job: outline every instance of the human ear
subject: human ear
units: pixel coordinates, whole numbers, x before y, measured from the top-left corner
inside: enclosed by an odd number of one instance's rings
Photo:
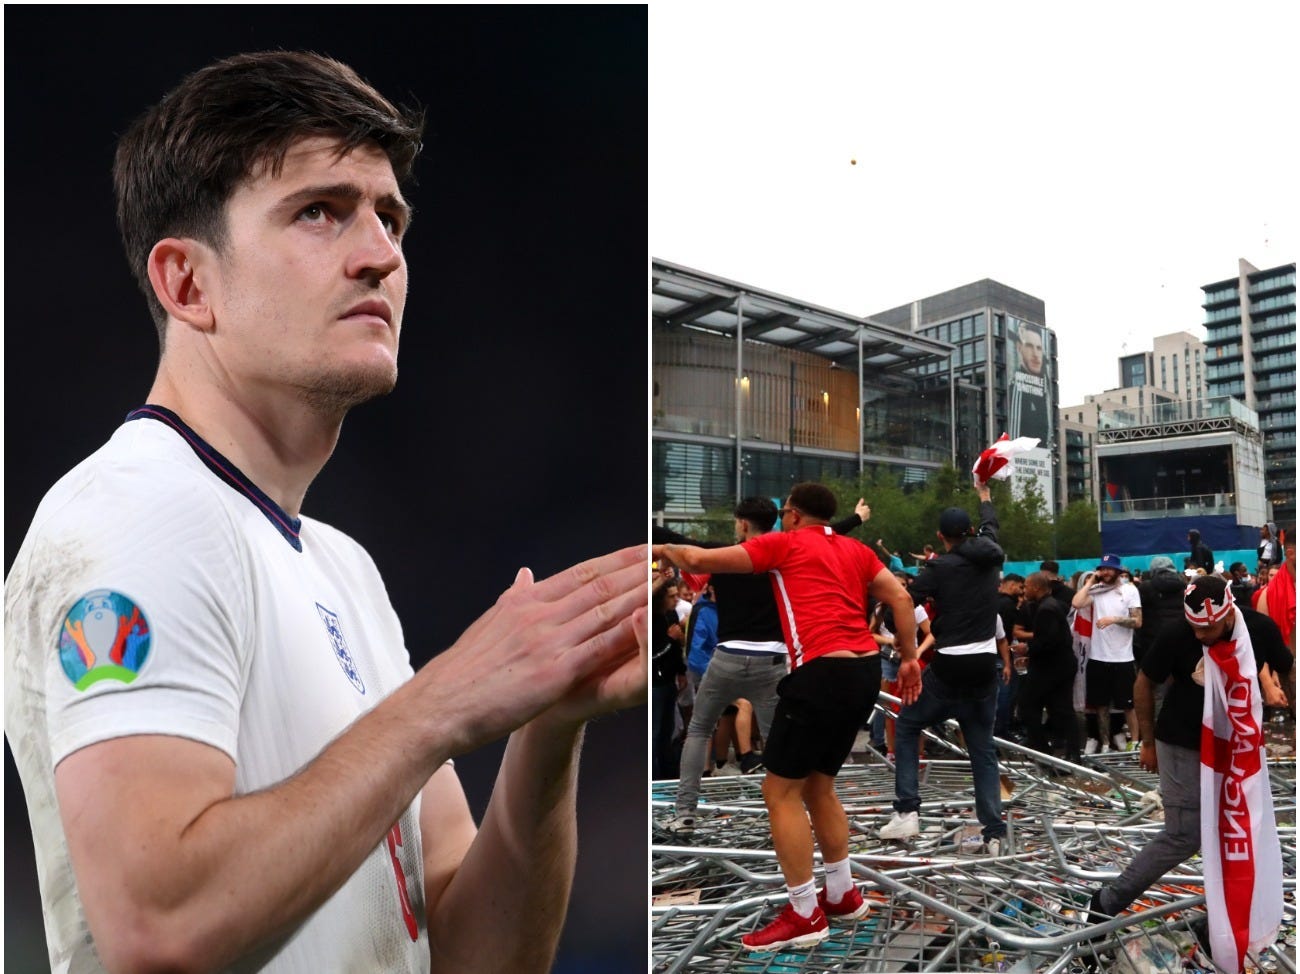
[[[147,270],[154,293],[169,317],[199,330],[209,331],[213,328],[215,321],[208,294],[201,282],[198,269],[210,254],[209,249],[194,239],[166,238],[155,243],[147,259]]]

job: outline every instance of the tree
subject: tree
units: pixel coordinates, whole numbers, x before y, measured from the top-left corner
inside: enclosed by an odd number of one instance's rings
[[[1057,547],[1060,558],[1079,558],[1098,557],[1101,552],[1098,509],[1090,502],[1085,500],[1078,500],[1068,504],[1057,521]]]
[[[1016,491],[1011,490],[1008,483],[995,481],[992,486],[994,503],[998,512],[1000,525],[999,540],[1009,561],[1041,561],[1052,557],[1053,523],[1035,479],[1027,478],[1016,483]]]

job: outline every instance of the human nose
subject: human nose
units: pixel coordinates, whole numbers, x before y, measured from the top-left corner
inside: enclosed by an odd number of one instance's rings
[[[348,255],[348,273],[350,277],[369,277],[380,280],[402,267],[404,259],[400,244],[378,213],[370,210],[359,218],[355,225],[355,237]]]

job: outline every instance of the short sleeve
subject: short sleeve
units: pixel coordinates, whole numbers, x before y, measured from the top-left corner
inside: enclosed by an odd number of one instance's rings
[[[1279,675],[1284,675],[1290,671],[1294,663],[1291,654],[1284,641],[1280,630],[1274,621],[1266,615],[1254,613],[1253,625],[1249,627],[1252,643],[1257,662],[1267,663],[1272,670]]]
[[[1143,656],[1139,667],[1155,685],[1162,684],[1171,675],[1176,641],[1182,635],[1179,626],[1169,626],[1158,635],[1151,647]]]
[[[769,532],[741,543],[750,558],[755,574],[764,573],[779,565],[788,551],[791,536],[783,532]]]
[[[20,650],[32,656],[42,672],[52,763],[85,746],[116,737],[143,734],[179,735],[217,747],[234,758],[241,705],[248,672],[249,579],[242,547],[225,507],[213,495],[213,486],[194,479],[187,490],[149,485],[142,492],[140,479],[108,474],[47,521],[32,539],[24,582],[41,600],[24,608],[34,621],[26,636],[35,643]]]

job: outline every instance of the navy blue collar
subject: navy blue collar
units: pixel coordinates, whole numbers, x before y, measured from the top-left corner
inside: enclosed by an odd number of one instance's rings
[[[125,420],[151,419],[163,422],[182,436],[197,456],[218,478],[243,495],[256,506],[294,549],[301,552],[303,547],[300,538],[301,520],[290,516],[250,480],[232,463],[191,429],[177,414],[162,406],[148,404],[128,412]]]

